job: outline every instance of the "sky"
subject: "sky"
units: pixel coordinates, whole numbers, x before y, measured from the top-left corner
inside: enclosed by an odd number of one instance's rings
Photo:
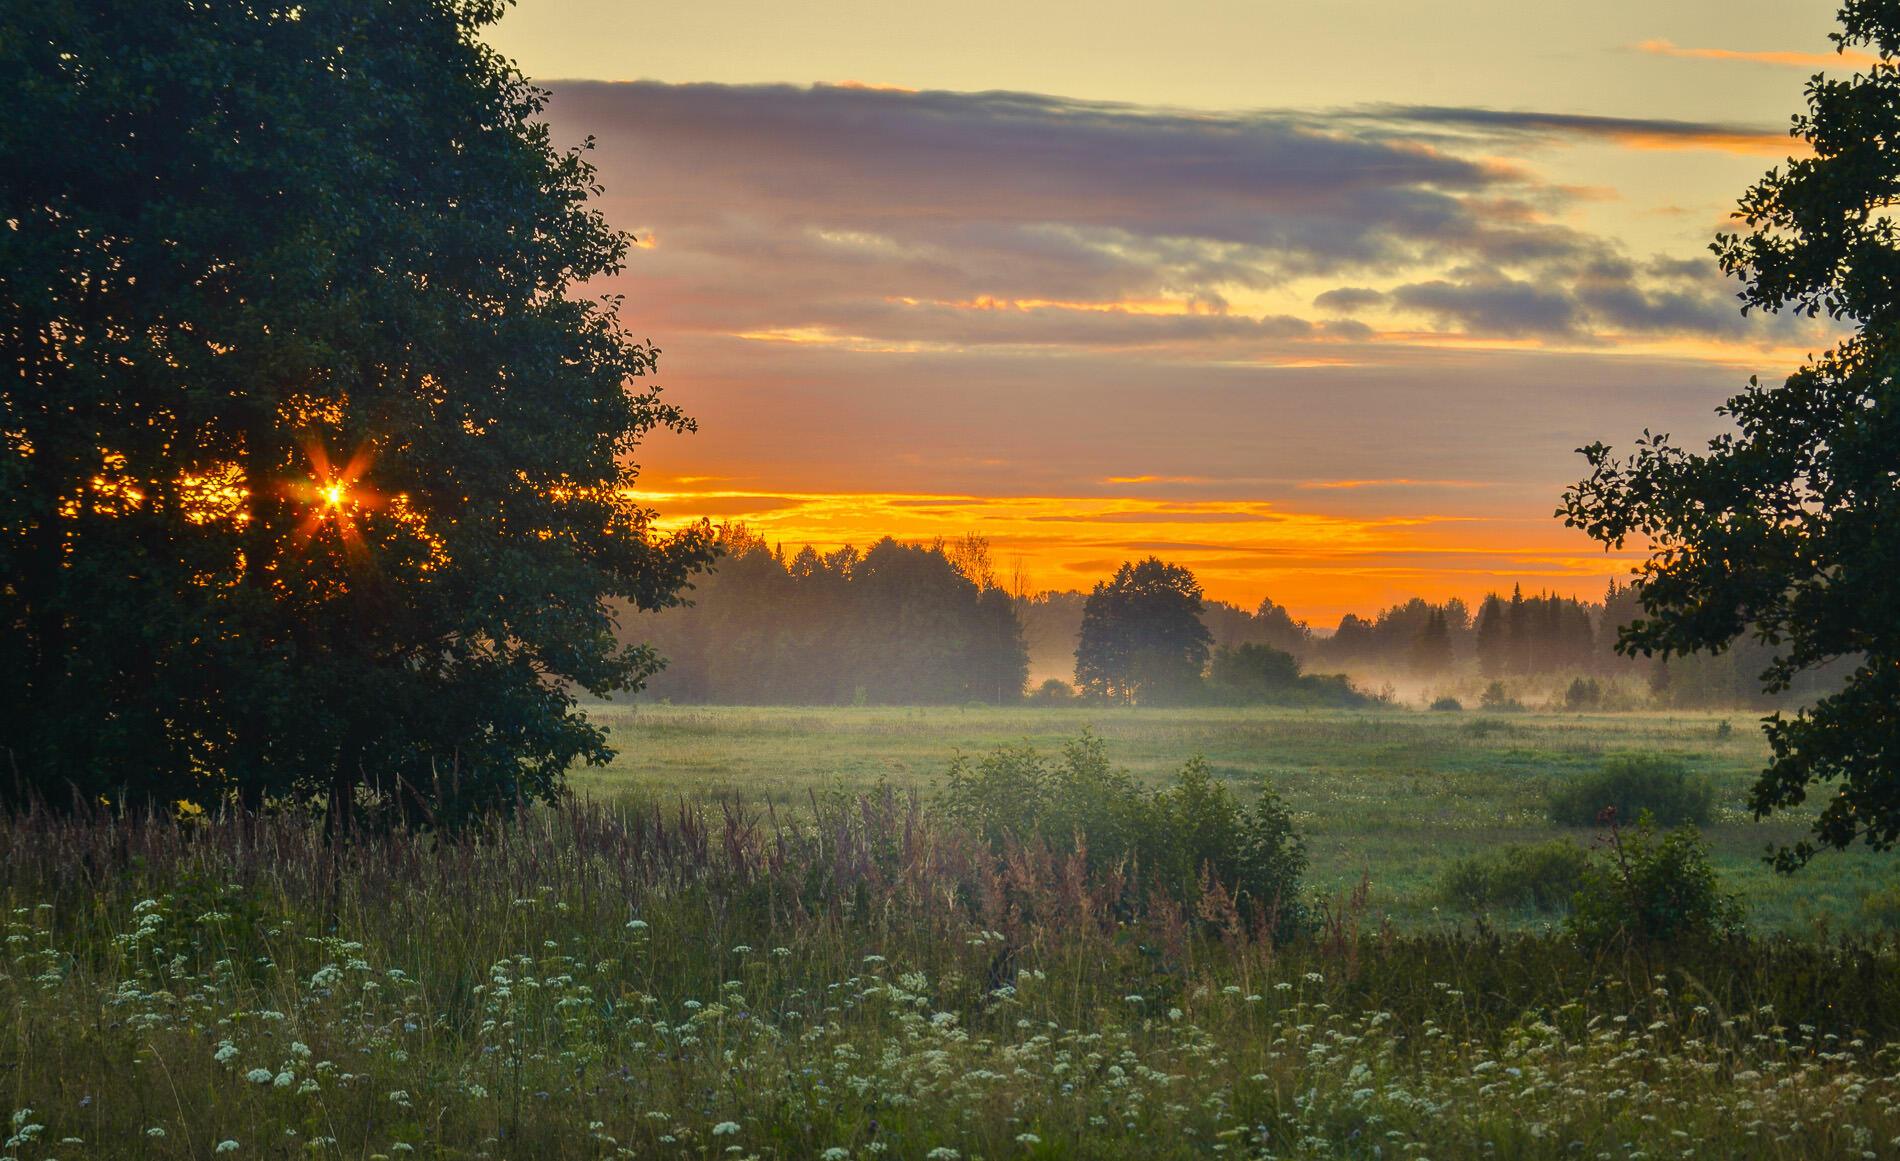
[[[985,534],[1001,572],[1035,588],[1087,588],[1125,560],[1156,554],[1192,567],[1210,596],[1250,607],[1269,597],[1321,626],[1415,596],[1475,598],[1516,585],[1594,598],[1639,557],[1607,552],[1552,516],[1588,442],[1626,446],[1646,428],[1698,442],[1722,430],[1714,409],[1755,374],[1776,379],[1836,338],[1823,322],[1743,314],[1707,248],[1750,183],[1803,148],[1787,131],[1811,74],[1859,64],[1832,54],[1833,5],[1808,0],[1573,4],[1393,0],[898,4],[521,0],[488,39],[552,93],[547,114],[558,142],[593,141],[604,215],[637,238],[624,274],[589,290],[619,295],[624,324],[662,350],[659,383],[698,420],[699,432],[641,446],[642,490],[666,521],[738,520],[787,547]]]

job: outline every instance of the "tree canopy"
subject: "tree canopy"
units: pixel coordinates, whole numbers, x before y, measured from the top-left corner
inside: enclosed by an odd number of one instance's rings
[[[1647,431],[1626,459],[1599,443],[1582,449],[1592,472],[1566,494],[1560,516],[1611,546],[1636,538],[1652,546],[1639,591],[1643,614],[1621,630],[1622,650],[1664,656],[1723,650],[1748,635],[1773,651],[1760,679],[1768,690],[1784,689],[1801,673],[1843,659],[1853,667],[1843,686],[1802,711],[1766,719],[1773,760],[1750,792],[1756,816],[1802,804],[1815,783],[1832,783],[1810,838],[1775,855],[1783,870],[1802,864],[1820,847],[1843,848],[1859,840],[1883,850],[1900,840],[1900,443],[1900,241],[1890,209],[1900,198],[1900,65],[1900,8],[1882,0],[1849,0],[1841,10],[1837,47],[1872,46],[1879,62],[1843,80],[1816,75],[1807,86],[1808,113],[1795,117],[1793,131],[1813,152],[1769,172],[1739,202],[1747,232],[1718,236],[1713,248],[1724,270],[1743,280],[1742,308],[1827,315],[1855,327],[1852,336],[1775,387],[1754,380],[1721,409],[1735,428],[1693,453]]]
[[[1197,686],[1208,661],[1211,635],[1202,621],[1203,589],[1188,569],[1150,557],[1140,562],[1124,563],[1110,581],[1098,582],[1085,603],[1076,654],[1076,683],[1085,693],[1118,701],[1157,702],[1179,700]]]
[[[666,654],[669,667],[652,681],[647,694],[679,701],[743,704],[850,704],[1013,703],[1021,698],[1029,667],[1022,626],[1009,596],[996,586],[983,538],[970,536],[949,544],[905,544],[885,536],[865,552],[849,547],[822,554],[809,545],[787,556],[741,525],[720,530],[724,555],[714,573],[696,584],[691,605],[640,618],[630,629]]]
[[[658,353],[623,330],[612,302],[572,294],[578,283],[619,270],[629,243],[588,206],[595,176],[581,153],[556,149],[539,117],[544,96],[477,38],[504,6],[484,0],[342,0],[321,4],[111,0],[91,5],[9,5],[0,29],[0,352],[0,692],[10,770],[0,794],[119,802],[283,798],[349,804],[361,783],[380,783],[412,812],[439,818],[553,795],[569,763],[608,757],[604,735],[574,711],[574,688],[600,692],[636,684],[658,664],[651,650],[614,641],[614,607],[664,607],[713,549],[705,529],[662,537],[632,495],[631,451],[644,434],[691,424],[647,386]]]

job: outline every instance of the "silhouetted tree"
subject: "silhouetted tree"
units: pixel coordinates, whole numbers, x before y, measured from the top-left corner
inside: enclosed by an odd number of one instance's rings
[[[1210,635],[1200,619],[1203,598],[1200,585],[1188,569],[1151,557],[1138,563],[1124,563],[1111,581],[1097,584],[1085,604],[1076,655],[1076,683],[1087,694],[1112,700],[1159,703],[1183,699],[1198,685],[1208,660]]]
[[[364,781],[395,791],[413,815],[438,819],[554,796],[570,762],[608,759],[606,735],[575,710],[573,692],[634,688],[657,662],[648,649],[614,640],[614,607],[662,608],[711,550],[705,531],[659,536],[632,495],[631,449],[650,430],[689,426],[644,383],[656,356],[622,330],[611,305],[569,291],[620,269],[629,242],[588,206],[596,178],[581,154],[555,150],[540,119],[543,97],[480,39],[500,5],[431,0],[305,4],[105,0],[91,4],[9,5],[0,21],[0,361],[0,693],[9,766],[0,795],[37,791],[56,803],[285,798],[330,803],[339,821]]]
[[[851,549],[822,554],[807,546],[786,558],[740,525],[720,530],[725,553],[716,571],[696,587],[693,606],[650,617],[640,630],[668,659],[667,669],[650,682],[652,696],[677,700],[753,704],[1009,702],[1020,698],[1028,670],[1022,630],[1010,598],[998,588],[980,590],[961,573],[940,544],[924,547],[884,539],[863,554]]]
[[[1801,672],[1844,659],[1854,667],[1843,688],[1788,718],[1776,713],[1765,726],[1774,759],[1755,784],[1749,801],[1758,817],[1805,802],[1814,782],[1832,782],[1808,840],[1779,851],[1776,865],[1791,870],[1821,847],[1845,847],[1859,839],[1880,850],[1900,840],[1900,471],[1900,238],[1890,214],[1900,183],[1900,152],[1892,147],[1900,95],[1900,8],[1889,0],[1849,0],[1840,11],[1839,47],[1872,45],[1883,61],[1845,80],[1816,75],[1808,87],[1809,111],[1794,122],[1814,153],[1768,173],[1739,203],[1750,233],[1719,236],[1713,247],[1725,272],[1742,278],[1744,308],[1827,315],[1856,326],[1854,335],[1774,388],[1751,382],[1722,408],[1737,430],[1715,438],[1701,455],[1646,433],[1629,459],[1617,459],[1601,442],[1584,449],[1591,475],[1567,493],[1559,515],[1612,547],[1636,536],[1653,549],[1642,573],[1642,617],[1622,627],[1619,649],[1663,656],[1723,651],[1749,632],[1774,651],[1759,677],[1769,690],[1785,689]]]
[[[1498,677],[1509,670],[1506,635],[1506,608],[1499,595],[1492,593],[1487,595],[1481,604],[1475,631],[1475,649],[1481,674],[1487,677]]]
[[[1254,614],[1260,642],[1300,657],[1311,645],[1313,637],[1310,627],[1304,621],[1295,621],[1287,609],[1268,598],[1263,598]]]
[[[1450,667],[1453,659],[1453,648],[1447,618],[1442,611],[1434,609],[1429,614],[1425,625],[1414,640],[1411,651],[1411,669],[1420,675],[1429,676],[1440,674]]]

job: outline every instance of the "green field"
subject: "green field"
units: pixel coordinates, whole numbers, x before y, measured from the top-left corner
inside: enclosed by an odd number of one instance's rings
[[[403,1158],[913,1161],[1248,1158],[1865,1158],[1900,1155],[1900,941],[1861,912],[1860,895],[1893,877],[1890,856],[1827,855],[1793,879],[1767,874],[1757,852],[1800,822],[1752,823],[1740,806],[1762,745],[1746,721],[1720,735],[1718,717],[973,709],[762,710],[608,707],[595,710],[622,750],[615,767],[576,773],[573,798],[455,832],[369,831],[339,844],[308,814],[217,810],[187,820],[39,811],[0,816],[0,1159]],[[1087,727],[1124,766],[1159,784],[1195,752],[1244,795],[1269,777],[1293,807],[1314,856],[1307,886],[1329,899],[1369,882],[1282,939],[1217,889],[1141,891],[1109,861],[974,830],[927,799],[954,754],[1027,738],[1049,751]],[[1619,751],[1673,754],[1720,787],[1711,835],[1724,877],[1747,901],[1753,933],[1594,940],[1559,926],[1558,915],[1435,915],[1430,887],[1448,860],[1491,844],[1552,837],[1543,794]],[[872,792],[880,782],[924,792],[925,800]]]
[[[880,781],[929,794],[957,753],[975,754],[1025,738],[1050,751],[1085,728],[1103,737],[1115,762],[1159,783],[1195,753],[1248,797],[1268,778],[1293,808],[1312,855],[1311,886],[1331,895],[1370,879],[1373,910],[1406,927],[1466,920],[1435,909],[1430,887],[1448,860],[1498,844],[1569,835],[1588,843],[1591,833],[1548,823],[1544,798],[1552,782],[1594,769],[1606,755],[1641,752],[1674,755],[1717,786],[1717,814],[1706,832],[1725,882],[1744,899],[1751,925],[1764,929],[1854,928],[1864,894],[1900,881],[1895,857],[1859,851],[1823,855],[1797,876],[1777,876],[1761,862],[1767,845],[1799,838],[1805,823],[1792,816],[1756,823],[1746,808],[1746,792],[1768,754],[1754,718],[1740,714],[1652,713],[1583,714],[1241,709],[1008,708],[759,708],[604,705],[589,710],[610,732],[620,755],[610,767],[574,771],[575,791],[605,801],[733,798],[805,810],[814,791],[867,789]],[[1549,918],[1528,914],[1490,917],[1513,926],[1541,924]]]

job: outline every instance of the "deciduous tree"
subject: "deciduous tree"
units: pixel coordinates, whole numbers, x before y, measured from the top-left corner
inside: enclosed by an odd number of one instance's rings
[[[595,178],[582,153],[555,148],[540,117],[543,96],[477,37],[504,7],[488,0],[335,0],[326,3],[112,0],[91,4],[7,5],[0,25],[0,433],[0,694],[9,767],[0,794],[124,802],[282,797],[347,806],[365,781],[390,789],[412,814],[442,818],[554,795],[570,762],[608,758],[605,734],[575,711],[575,693],[635,686],[658,662],[649,649],[614,643],[614,607],[664,607],[711,550],[704,530],[659,536],[631,492],[633,446],[646,433],[691,425],[648,384],[657,353],[622,329],[613,303],[580,296],[576,286],[619,270],[629,243],[588,206]]]
[[[1138,563],[1123,563],[1112,580],[1098,583],[1085,603],[1076,656],[1076,676],[1079,687],[1091,695],[1119,701],[1162,702],[1182,699],[1200,680],[1209,657],[1210,634],[1201,620],[1202,588],[1188,569],[1151,557]]]
[[[1808,85],[1809,110],[1793,124],[1813,153],[1769,172],[1739,203],[1748,232],[1719,236],[1713,248],[1724,270],[1742,279],[1744,308],[1829,316],[1854,327],[1852,336],[1775,387],[1754,381],[1721,409],[1735,427],[1695,453],[1647,432],[1626,459],[1599,443],[1584,449],[1591,475],[1566,494],[1560,516],[1611,546],[1636,538],[1652,547],[1639,590],[1644,615],[1621,628],[1619,647],[1626,652],[1663,655],[1723,650],[1749,633],[1775,651],[1760,679],[1770,691],[1787,688],[1798,674],[1846,657],[1854,666],[1844,685],[1800,712],[1766,719],[1772,758],[1749,799],[1757,817],[1804,803],[1817,782],[1828,786],[1809,839],[1777,853],[1783,869],[1801,865],[1820,847],[1845,847],[1859,839],[1882,850],[1900,840],[1900,389],[1900,239],[1891,212],[1900,195],[1900,65],[1900,8],[1888,0],[1850,0],[1841,10],[1840,49],[1871,46],[1880,61],[1847,78],[1818,75]]]

